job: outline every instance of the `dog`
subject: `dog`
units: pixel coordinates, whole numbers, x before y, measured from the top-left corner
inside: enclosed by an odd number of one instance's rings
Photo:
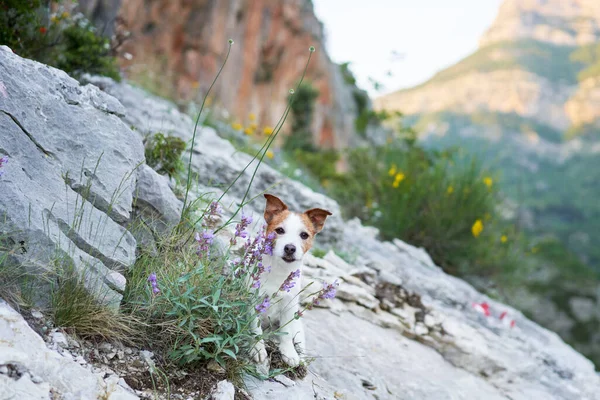
[[[279,350],[285,363],[292,368],[300,364],[300,355],[305,352],[305,340],[302,322],[296,316],[300,306],[300,299],[303,258],[312,246],[315,236],[323,229],[327,216],[333,215],[328,211],[318,208],[314,208],[301,213],[292,212],[282,200],[270,194],[265,194],[266,202],[264,218],[267,225],[266,234],[275,233],[275,239],[272,255],[264,257],[263,263],[271,267],[270,272],[264,272],[261,276],[261,295],[270,297],[277,292],[275,299],[257,322],[255,329],[255,334],[262,335],[262,325],[280,325],[280,333],[277,337]],[[264,342],[260,340],[254,348],[254,360],[262,369],[268,371],[269,362]],[[289,276],[294,276],[293,286],[288,285],[284,290],[280,290],[282,284]]]

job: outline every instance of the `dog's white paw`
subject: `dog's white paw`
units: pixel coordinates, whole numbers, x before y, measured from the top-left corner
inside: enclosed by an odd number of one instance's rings
[[[267,376],[269,373],[269,369],[270,365],[268,356],[264,342],[265,341],[260,340],[254,347],[252,351],[252,358],[257,367],[257,371],[259,374]]]
[[[280,350],[283,360],[289,367],[297,367],[300,363],[300,357],[293,344],[290,345],[282,346],[281,345]]]

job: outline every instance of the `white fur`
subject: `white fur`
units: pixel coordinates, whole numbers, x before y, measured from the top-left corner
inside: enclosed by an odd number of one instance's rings
[[[263,263],[266,267],[270,266],[272,271],[263,273],[261,277],[261,295],[268,295],[271,299],[271,306],[262,316],[262,326],[282,326],[280,331],[283,335],[277,336],[279,349],[285,362],[292,367],[298,366],[300,362],[300,354],[304,353],[305,347],[305,341],[303,328],[301,320],[293,318],[299,309],[302,273],[302,259],[304,255],[303,246],[304,241],[299,235],[304,232],[310,233],[302,219],[297,214],[292,213],[278,226],[284,229],[285,233],[277,236],[272,256],[264,256]],[[267,354],[262,341],[256,345],[254,358],[260,365],[268,367]],[[289,292],[279,290],[281,285],[292,272],[300,269],[300,277],[294,279],[295,285]],[[285,245],[292,245],[296,246],[295,261],[289,263],[283,260]],[[262,334],[261,327],[255,326],[257,334]]]

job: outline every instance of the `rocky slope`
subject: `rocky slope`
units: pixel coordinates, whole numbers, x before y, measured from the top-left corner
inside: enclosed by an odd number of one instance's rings
[[[449,398],[524,399],[595,399],[600,388],[600,380],[591,362],[566,345],[557,335],[533,323],[512,308],[489,299],[464,282],[443,273],[424,252],[400,241],[380,242],[375,229],[362,226],[358,220],[342,222],[337,203],[285,177],[262,165],[253,194],[276,184],[272,191],[286,199],[294,210],[316,205],[335,212],[318,243],[354,256],[350,264],[331,251],[323,259],[307,256],[304,285],[314,279],[340,279],[339,297],[306,314],[308,356],[314,357],[307,379],[294,382],[281,378],[262,383],[248,378],[247,389],[255,399],[372,399],[445,399]],[[88,275],[89,288],[101,298],[104,293],[118,306],[119,292],[126,283],[118,271],[129,266],[135,253],[123,253],[123,238],[131,252],[137,245],[151,245],[152,236],[133,237],[127,227],[133,212],[169,226],[182,206],[166,181],[143,163],[140,152],[143,134],[159,131],[191,139],[192,119],[178,112],[175,106],[124,83],[120,84],[101,78],[87,77],[94,85],[82,86],[58,70],[17,57],[5,48],[0,48],[0,93],[0,153],[10,156],[0,183],[2,217],[0,231],[3,242],[18,246],[13,263],[22,268],[43,268],[54,247]],[[48,338],[49,350],[13,309],[0,302],[0,352],[0,393],[40,398],[84,396],[84,391],[111,399],[145,397],[147,392],[127,386],[127,367],[122,379],[102,361],[85,359],[86,353],[68,338],[53,332]],[[248,158],[204,126],[194,149],[194,169],[200,179],[196,194],[220,191],[214,185],[231,180]],[[61,211],[75,202],[87,212],[83,225]],[[239,202],[242,184],[225,198],[226,213]],[[98,348],[99,360],[114,358],[110,349]],[[109,227],[99,238],[84,235],[105,225]],[[256,200],[247,211],[260,215],[263,204]],[[114,197],[109,189],[121,181],[122,196]],[[89,178],[92,186],[80,191],[82,177]],[[138,358],[117,354],[116,363]],[[101,155],[111,162],[96,164]],[[511,318],[516,325],[503,324]],[[47,220],[47,228],[37,225]],[[29,208],[29,221],[23,216]],[[108,283],[117,280],[122,287]]]
[[[281,1],[271,0],[218,2],[172,0],[146,1],[84,0],[79,2],[83,11],[101,27],[109,26],[110,30],[127,31],[130,35],[121,48],[121,63],[129,78],[164,95],[177,99],[195,100],[206,92],[225,58],[228,38],[235,41],[220,80],[212,90],[212,99],[227,110],[234,120],[250,126],[249,113],[256,115],[258,126],[275,126],[287,104],[288,90],[296,86],[307,60],[309,46],[316,46],[308,71],[311,82],[319,92],[312,130],[316,144],[326,148],[341,148],[353,143],[357,138],[354,126],[354,119],[357,113],[351,87],[346,84],[338,66],[330,60],[324,47],[323,27],[314,14],[311,1],[305,0]],[[114,28],[115,18],[118,23]]]

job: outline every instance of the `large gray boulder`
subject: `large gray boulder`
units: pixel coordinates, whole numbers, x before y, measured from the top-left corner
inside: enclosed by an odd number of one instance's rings
[[[33,270],[48,271],[56,260],[70,260],[75,269],[85,277],[88,287],[105,302],[116,306],[120,300],[123,280],[119,274],[134,263],[136,240],[122,225],[130,219],[138,167],[144,160],[142,141],[119,117],[126,111],[117,100],[91,85],[83,86],[62,71],[16,56],[6,47],[0,47],[0,85],[4,88],[0,93],[0,153],[10,158],[0,182],[0,237],[15,247],[11,253],[11,261]]]

